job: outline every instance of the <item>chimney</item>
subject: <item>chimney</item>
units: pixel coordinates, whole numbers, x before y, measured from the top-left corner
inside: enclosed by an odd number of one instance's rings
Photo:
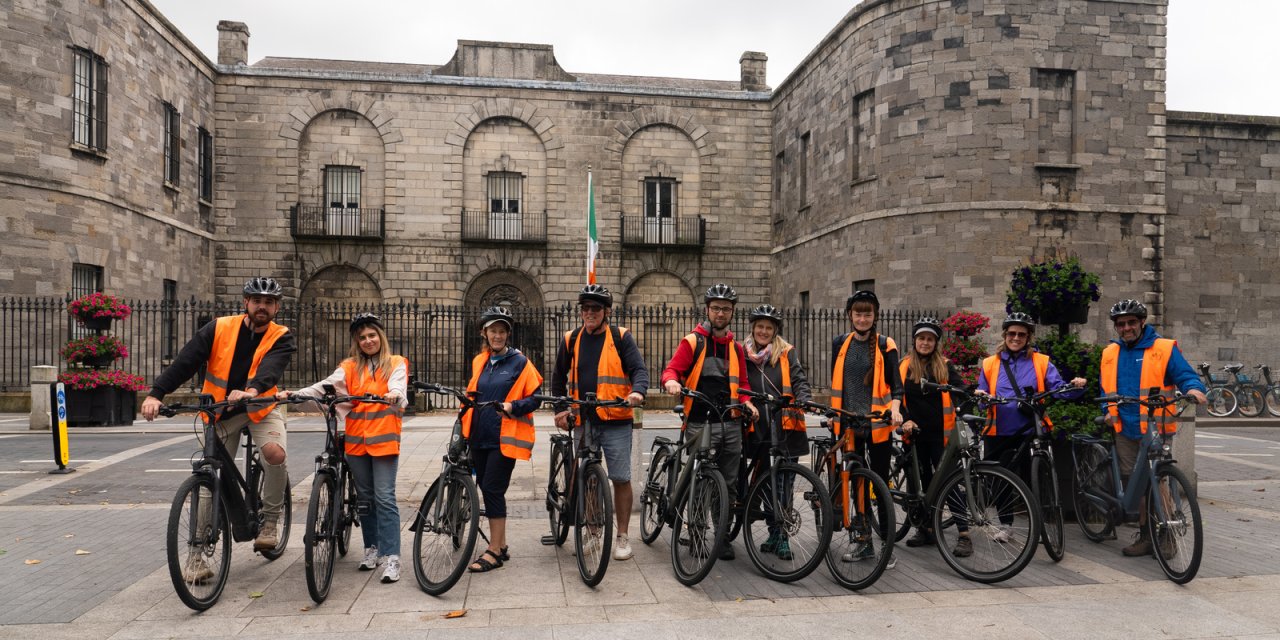
[[[217,28],[219,32],[218,51],[218,65],[247,65],[248,51],[249,30],[245,23],[224,20],[218,23]]]
[[[762,52],[745,51],[740,58],[741,81],[740,86],[743,91],[768,91],[770,87],[766,86],[766,69],[767,55]]]

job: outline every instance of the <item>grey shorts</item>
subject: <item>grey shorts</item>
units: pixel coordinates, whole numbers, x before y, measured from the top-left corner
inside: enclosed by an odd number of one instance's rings
[[[599,426],[595,428],[598,441],[602,450],[609,479],[621,483],[630,482],[631,478],[632,431],[632,425],[619,425],[617,426]]]
[[[1136,465],[1136,461],[1140,447],[1141,440],[1137,440],[1131,439],[1117,432],[1115,438],[1115,447],[1117,455],[1119,470],[1123,479],[1127,480]]]

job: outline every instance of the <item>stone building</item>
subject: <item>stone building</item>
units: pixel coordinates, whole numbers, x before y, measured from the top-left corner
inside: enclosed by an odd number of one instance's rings
[[[295,299],[543,306],[569,302],[584,278],[587,171],[591,169],[603,252],[601,280],[630,304],[687,304],[712,281],[731,281],[747,299],[810,307],[838,306],[853,287],[873,286],[889,306],[972,308],[999,315],[1012,268],[1055,252],[1071,252],[1103,277],[1104,298],[1141,297],[1194,359],[1269,358],[1280,354],[1269,307],[1237,301],[1268,299],[1280,286],[1268,263],[1277,253],[1280,200],[1280,119],[1165,111],[1166,0],[868,0],[853,8],[775,90],[764,85],[765,55],[744,52],[739,82],[582,74],[563,69],[548,45],[463,41],[445,64],[393,64],[286,58],[251,60],[248,26],[221,22],[218,61],[210,61],[144,0],[24,4],[0,15],[0,120],[19,123],[0,131],[0,229],[10,238],[0,259],[0,290],[11,295],[52,295],[94,286],[132,297],[234,297],[248,275],[275,273]],[[1094,309],[1086,338],[1108,337],[1104,310]]]

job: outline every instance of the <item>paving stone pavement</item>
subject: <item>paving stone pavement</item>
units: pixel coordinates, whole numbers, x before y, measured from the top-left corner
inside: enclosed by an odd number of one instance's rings
[[[519,463],[512,487],[509,527],[512,561],[496,572],[467,575],[446,595],[434,598],[419,591],[409,566],[399,584],[381,585],[377,572],[357,572],[358,550],[338,562],[331,597],[320,606],[310,601],[305,585],[301,525],[311,481],[306,464],[292,466],[295,525],[286,554],[269,563],[244,544],[235,545],[230,580],[220,602],[204,614],[190,611],[174,595],[163,556],[167,501],[142,504],[57,504],[46,499],[64,489],[55,484],[14,499],[0,495],[0,638],[309,637],[386,637],[653,638],[829,637],[833,633],[915,638],[951,635],[968,628],[985,638],[1208,637],[1280,637],[1280,554],[1272,541],[1280,517],[1273,463],[1255,461],[1243,480],[1214,478],[1210,464],[1201,465],[1206,555],[1198,578],[1184,587],[1166,581],[1152,558],[1122,559],[1118,550],[1128,539],[1091,544],[1069,523],[1067,559],[1054,565],[1041,552],[1019,576],[995,586],[965,582],[945,566],[935,549],[896,547],[897,566],[868,590],[854,594],[833,583],[823,566],[804,580],[784,585],[758,576],[738,541],[738,560],[718,563],[710,576],[695,588],[683,587],[672,577],[667,533],[649,547],[634,539],[635,559],[610,564],[605,580],[593,590],[580,582],[571,550],[540,545],[548,526],[541,501],[548,457],[543,429],[533,463]],[[406,428],[398,488],[403,521],[412,512],[435,477],[448,435],[448,417],[411,418]],[[407,563],[413,534],[406,529],[402,533]],[[465,609],[464,617],[445,620],[443,613]],[[86,464],[88,474],[118,473],[109,466],[98,471]]]

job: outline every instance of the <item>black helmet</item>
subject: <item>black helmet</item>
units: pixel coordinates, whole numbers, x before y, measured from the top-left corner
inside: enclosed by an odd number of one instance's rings
[[[581,289],[578,296],[579,304],[590,301],[598,303],[606,308],[611,308],[612,304],[612,296],[608,289],[601,285],[595,284],[588,284]]]
[[[372,313],[364,312],[358,314],[352,319],[349,330],[351,334],[355,334],[359,329],[367,325],[375,326],[379,329],[384,329],[379,316]]]
[[[869,302],[875,307],[875,311],[878,312],[880,308],[880,304],[876,295],[873,291],[865,290],[858,290],[848,297],[846,301],[845,312],[848,313],[856,302],[863,301]]]
[[[781,311],[772,305],[766,303],[753,308],[749,317],[749,322],[753,324],[756,320],[763,319],[768,319],[773,321],[777,329],[781,329],[782,325],[782,315]]]
[[[912,331],[913,338],[922,331],[927,331],[931,332],[937,337],[941,337],[942,329],[940,322],[935,318],[931,316],[921,316],[913,326]]]
[[[1141,302],[1131,299],[1125,299],[1114,304],[1110,310],[1110,317],[1113,321],[1122,316],[1130,315],[1135,316],[1141,320],[1145,320],[1148,314],[1147,308]]]
[[[1006,330],[1013,325],[1021,325],[1028,329],[1031,333],[1035,331],[1035,322],[1029,314],[1021,312],[1011,312],[1002,323],[1002,331]]]
[[[257,296],[266,296],[278,299],[282,298],[283,292],[282,288],[274,279],[267,277],[255,277],[246,282],[243,289],[243,293],[244,297]]]
[[[508,309],[500,306],[493,306],[484,310],[480,317],[480,325],[482,329],[486,328],[494,322],[500,321],[506,323],[509,330],[514,328],[514,321]]]
[[[723,300],[736,304],[738,298],[736,293],[732,287],[722,283],[718,283],[709,288],[704,295],[704,304],[710,304],[711,301],[716,299]]]

